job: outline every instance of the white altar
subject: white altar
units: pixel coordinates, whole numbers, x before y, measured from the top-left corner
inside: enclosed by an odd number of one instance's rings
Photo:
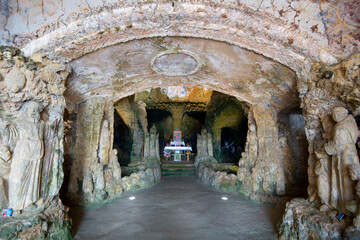
[[[174,161],[181,161],[181,156],[184,155],[185,157],[184,151],[192,151],[192,147],[188,146],[185,146],[185,142],[181,141],[181,131],[174,131],[174,138],[175,141],[171,141],[170,144],[170,146],[166,146],[163,151],[167,151],[174,152],[172,155],[174,156]],[[180,135],[180,139],[179,136],[175,136],[175,134],[176,134]]]

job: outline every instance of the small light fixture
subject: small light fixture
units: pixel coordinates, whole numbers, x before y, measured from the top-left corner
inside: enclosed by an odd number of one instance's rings
[[[130,198],[129,196],[129,200],[135,200],[135,196],[131,196]]]
[[[221,199],[225,201],[228,200],[228,197],[224,196],[221,198]]]

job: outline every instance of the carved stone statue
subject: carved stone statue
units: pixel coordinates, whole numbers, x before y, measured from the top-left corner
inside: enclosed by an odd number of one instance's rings
[[[9,173],[10,167],[11,152],[9,150],[7,146],[1,143],[0,144],[0,209],[6,208],[8,205],[7,186],[7,181]]]
[[[14,148],[8,184],[9,192],[9,207],[16,209],[23,209],[39,200],[40,196],[41,168],[44,151],[43,137],[44,133],[44,122],[39,118],[43,108],[40,103],[33,101],[27,101],[22,106],[20,110],[20,117],[7,126],[7,133],[10,145],[15,140],[15,146]]]
[[[354,206],[353,207],[355,213],[356,211],[356,216],[353,221],[353,226],[358,229],[360,229],[360,164],[354,164],[349,167],[349,173],[350,177],[353,181],[357,181],[357,183],[355,189],[357,197],[357,201],[351,201],[355,203],[356,204],[349,204],[352,205],[356,205]]]
[[[157,126],[153,125],[150,130],[150,133],[145,133],[144,146],[144,157],[145,159],[149,158],[153,158],[160,159],[159,152],[159,148],[158,143],[159,135],[157,132],[156,127]]]
[[[150,130],[150,150],[149,148],[150,153],[150,157],[154,157],[159,158],[159,156],[157,152],[157,147],[158,135],[157,130],[155,125],[153,125]]]
[[[202,128],[201,133],[202,134],[197,134],[197,155],[198,157],[203,156],[213,156],[212,136],[211,134],[207,132],[206,128]]]
[[[349,214],[345,207],[345,203],[355,199],[355,188],[354,183],[350,178],[348,172],[348,167],[352,164],[358,164],[359,160],[355,144],[359,134],[355,120],[344,107],[338,107],[333,110],[332,116],[336,123],[332,133],[332,141],[325,144],[325,149],[328,154],[332,156],[331,165],[331,186],[330,205],[335,208],[347,214]]]
[[[98,157],[102,165],[107,165],[109,161],[109,157],[110,141],[110,133],[109,124],[108,120],[103,120],[102,123],[100,134],[99,144]]]
[[[316,164],[315,172],[317,176],[317,181],[318,195],[323,205],[321,206],[320,211],[327,211],[330,205],[330,166],[328,153],[327,155],[325,151],[321,151],[323,152],[315,152],[315,154],[318,160]]]

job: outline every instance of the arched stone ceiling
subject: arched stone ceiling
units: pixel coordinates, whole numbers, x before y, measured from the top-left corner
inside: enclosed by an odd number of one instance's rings
[[[260,0],[248,1],[242,0],[208,1],[204,0],[192,1],[171,1],[167,0],[145,1],[139,1],[89,0],[85,1],[65,0],[36,0],[32,1],[6,1],[1,3],[5,14],[1,15],[3,22],[2,41],[20,47],[29,57],[37,52],[52,58],[56,58],[69,61],[107,46],[142,38],[161,36],[179,36],[205,38],[227,42],[254,51],[277,61],[289,67],[305,78],[310,69],[312,61],[320,61],[326,64],[331,64],[342,60],[359,51],[359,0],[339,1],[335,0],[323,1],[311,1],[307,0],[289,1]]]
[[[250,104],[259,104],[265,106],[271,106],[279,110],[297,103],[298,99],[298,94],[296,90],[296,75],[292,70],[277,62],[248,50],[222,42],[204,39],[194,38],[166,37],[168,38],[154,38],[132,41],[108,47],[86,55],[71,62],[73,73],[67,82],[67,90],[65,94],[68,104],[72,105],[94,96],[103,96],[115,101],[126,96],[155,87],[180,86],[196,86],[216,90],[236,97]]]

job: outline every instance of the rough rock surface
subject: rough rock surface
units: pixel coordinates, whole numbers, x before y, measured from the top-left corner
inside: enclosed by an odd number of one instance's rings
[[[161,177],[161,171],[160,167],[155,167],[151,168],[148,168],[144,171],[139,171],[128,176],[122,178],[120,184],[124,190],[125,191],[132,191],[141,189],[149,187],[160,181]]]
[[[345,221],[349,219],[345,219],[340,222],[335,218],[336,211],[331,212],[327,215],[319,211],[317,207],[313,206],[308,200],[302,199],[295,199],[287,203],[285,213],[281,221],[278,226],[280,235],[280,239],[342,239],[342,234],[341,229],[350,224]]]
[[[0,120],[1,126],[0,135],[2,147],[0,161],[1,168],[0,177],[3,191],[1,195],[2,208],[13,207],[6,204],[16,204],[13,217],[0,220],[0,239],[21,239],[48,238],[71,239],[70,231],[71,225],[67,214],[68,210],[63,205],[59,199],[59,193],[63,180],[63,148],[62,144],[63,138],[63,113],[66,101],[62,95],[65,89],[64,82],[70,71],[66,65],[43,58],[40,63],[26,59],[17,48],[3,47],[0,52]],[[29,115],[27,120],[19,113],[19,109],[25,109],[25,105]],[[29,148],[27,155],[17,149],[21,145]],[[22,185],[14,184],[9,184],[13,170],[11,181],[18,180],[22,181]],[[20,191],[22,195],[14,196],[8,191]],[[33,175],[29,177],[24,171],[31,171]],[[15,162],[15,156],[18,160],[22,160],[21,163]],[[37,107],[31,109],[27,103]],[[33,147],[28,139],[32,139]],[[35,110],[30,113],[30,109]],[[26,128],[22,125],[26,123]],[[17,204],[22,202],[26,204]]]
[[[236,192],[240,191],[241,183],[235,174],[229,174],[223,171],[216,171],[211,168],[206,166],[207,165],[201,162],[197,164],[197,175],[198,177],[202,182],[215,188],[226,192]]]
[[[115,102],[138,91],[144,91],[150,88],[174,85],[196,85],[231,95],[244,102],[248,106],[249,129],[246,150],[239,162],[238,179],[242,182],[241,191],[247,195],[258,194],[271,197],[286,195],[289,175],[293,170],[286,165],[291,157],[286,130],[279,132],[279,111],[290,109],[297,106],[300,100],[304,118],[309,155],[307,172],[309,201],[313,203],[324,203],[325,190],[329,183],[328,174],[333,158],[324,153],[325,144],[333,139],[332,133],[335,123],[330,117],[335,107],[346,107],[354,117],[360,115],[360,63],[359,46],[360,40],[359,1],[271,1],[267,0],[243,1],[171,1],[167,0],[149,1],[134,1],[92,0],[82,1],[62,0],[57,2],[45,0],[40,4],[36,1],[1,1],[2,21],[1,42],[22,48],[31,61],[25,61],[18,50],[2,47],[0,73],[0,85],[1,119],[11,123],[24,101],[31,100],[39,101],[46,107],[42,117],[45,123],[51,125],[59,118],[59,132],[45,141],[45,156],[52,156],[50,149],[54,149],[54,164],[46,164],[47,173],[41,176],[52,180],[42,182],[46,200],[57,196],[62,182],[62,139],[65,80],[67,79],[67,109],[76,113],[81,120],[73,124],[73,133],[81,141],[89,141],[89,151],[83,152],[81,144],[69,136],[75,147],[69,152],[74,154],[69,165],[74,168],[74,177],[69,186],[76,195],[84,190],[90,200],[106,198],[109,193],[122,192],[118,187],[120,166],[111,160],[112,144],[107,144],[113,133],[113,107]],[[314,236],[326,237],[322,227],[329,223],[328,219],[315,210],[306,210],[310,219],[300,226],[319,229]],[[172,65],[174,72],[167,72],[161,60],[170,59],[176,55],[188,60],[180,66],[190,66],[182,71]],[[6,185],[11,154],[4,148],[1,152],[1,184]],[[291,235],[298,236],[297,221],[301,220],[300,216],[294,221],[288,221]],[[68,80],[69,70],[63,62],[70,62],[74,72]],[[106,98],[102,103],[92,105],[93,98]],[[90,108],[82,108],[77,106],[90,103]],[[109,129],[103,128],[105,120],[109,123]],[[142,135],[138,133],[136,139],[141,141]],[[2,191],[7,192],[6,187],[1,186]],[[100,155],[95,151],[101,147]]]
[[[57,239],[59,240],[72,239],[71,226],[71,220],[68,215],[68,208],[63,206],[60,200],[55,199],[47,205],[35,210],[36,211],[24,212],[20,214],[15,212],[13,218],[4,219],[0,221],[0,240],[31,239]]]

